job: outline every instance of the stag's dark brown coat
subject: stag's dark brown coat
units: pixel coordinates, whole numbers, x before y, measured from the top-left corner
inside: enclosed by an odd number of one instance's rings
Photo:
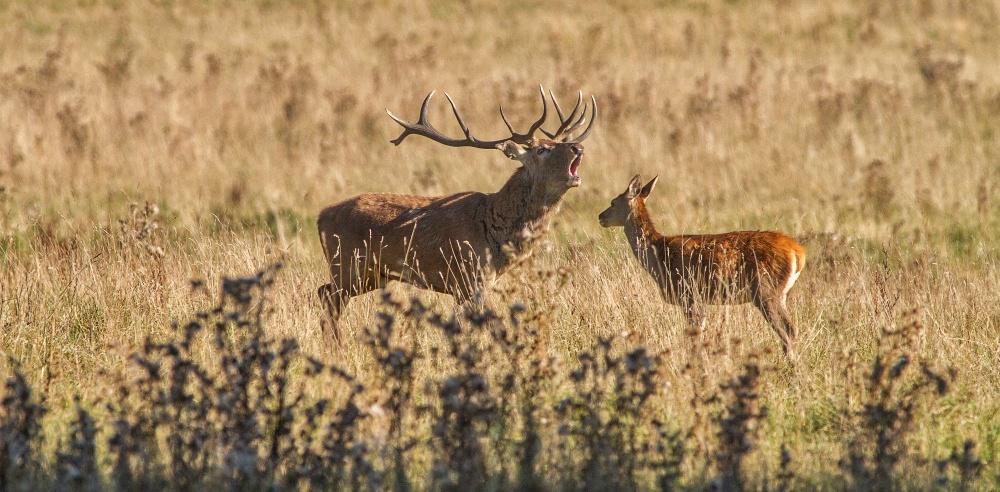
[[[459,147],[496,148],[521,165],[500,190],[494,193],[464,192],[442,197],[431,197],[386,193],[362,194],[328,207],[319,214],[318,227],[331,275],[331,282],[319,288],[319,294],[334,321],[339,317],[350,298],[381,287],[394,280],[453,295],[461,301],[469,300],[492,278],[505,272],[514,260],[530,254],[533,242],[545,231],[565,192],[581,183],[578,171],[584,152],[581,142],[589,133],[596,115],[596,101],[586,130],[574,139],[566,136],[584,123],[587,108],[578,113],[582,99],[567,117],[556,104],[561,126],[552,134],[540,128],[547,115],[547,104],[542,92],[543,114],[524,135],[511,131],[511,137],[494,141],[481,141],[472,136],[450,98],[453,110],[466,135],[464,139],[449,138],[438,133],[426,119],[427,105],[432,94],[425,98],[417,123],[408,123],[391,114],[392,118],[404,127],[404,132],[393,142],[398,145],[409,134],[423,135],[445,145]],[[534,130],[540,130],[550,138],[534,138]]]

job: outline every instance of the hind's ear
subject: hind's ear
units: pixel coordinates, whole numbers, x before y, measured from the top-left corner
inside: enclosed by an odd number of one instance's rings
[[[641,181],[639,175],[635,175],[630,181],[628,187],[628,195],[631,197],[637,196],[640,191]]]
[[[644,186],[642,188],[639,193],[639,197],[640,196],[644,198],[647,198],[653,189],[654,189],[658,179],[658,175],[651,180]]]
[[[526,151],[522,149],[519,145],[511,141],[506,141],[497,145],[497,148],[503,152],[507,157],[513,160],[519,160],[525,155]]]

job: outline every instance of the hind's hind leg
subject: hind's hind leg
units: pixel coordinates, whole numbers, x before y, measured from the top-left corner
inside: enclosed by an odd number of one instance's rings
[[[792,322],[787,306],[786,298],[783,298],[778,307],[778,313],[781,318],[789,338],[793,343],[797,336],[797,331],[795,326]]]
[[[761,299],[755,301],[755,305],[759,309],[780,339],[785,353],[789,358],[794,358],[793,344],[796,335],[796,331],[786,310],[784,302],[780,299]]]

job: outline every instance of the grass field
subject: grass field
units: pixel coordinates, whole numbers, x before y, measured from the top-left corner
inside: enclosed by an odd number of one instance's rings
[[[584,185],[567,193],[556,224],[530,263],[499,282],[493,305],[520,303],[543,319],[531,323],[532,359],[553,364],[537,392],[511,390],[537,404],[545,430],[537,474],[571,485],[561,464],[586,459],[558,445],[558,420],[577,418],[554,408],[579,386],[568,374],[602,337],[612,337],[615,354],[640,344],[659,356],[651,399],[634,419],[656,418],[687,437],[679,484],[694,488],[727,477],[719,452],[728,391],[719,385],[755,366],[753,406],[744,433],[753,437],[741,472],[753,488],[774,488],[783,445],[795,475],[792,486],[863,487],[841,462],[864,418],[858,414],[888,381],[870,375],[873,357],[907,355],[911,366],[886,397],[910,420],[885,424],[901,457],[892,469],[908,487],[931,488],[939,475],[956,476],[935,465],[970,438],[982,465],[975,488],[1000,486],[1000,218],[1000,29],[1000,6],[995,1],[935,0],[821,2],[669,1],[613,2],[390,2],[0,1],[0,352],[14,360],[47,408],[41,461],[53,463],[73,425],[75,396],[103,429],[115,386],[139,373],[128,357],[147,340],[172,336],[171,324],[213,304],[222,276],[251,274],[279,260],[285,265],[268,291],[266,338],[297,338],[301,351],[351,373],[361,382],[387,381],[365,334],[385,307],[377,294],[353,301],[342,322],[347,342],[337,347],[325,343],[317,287],[328,280],[314,220],[323,207],[361,192],[388,191],[430,195],[499,189],[514,168],[499,152],[450,149],[416,137],[395,148],[388,140],[399,133],[383,109],[413,118],[426,91],[448,90],[478,133],[491,138],[504,132],[495,107],[500,102],[518,126],[536,114],[539,82],[567,101],[579,90],[596,95],[602,112],[580,171]],[[808,249],[808,262],[789,300],[800,334],[801,363],[790,367],[762,317],[750,307],[711,308],[704,355],[694,362],[681,311],[662,303],[618,230],[602,230],[595,219],[635,173],[662,178],[649,206],[661,232],[671,234],[774,228],[798,238]],[[442,355],[455,340],[440,329],[401,316],[391,342],[415,351],[412,406],[435,405],[426,388],[474,370]],[[429,416],[412,411],[404,433],[417,440],[405,463],[414,486],[442,486],[437,459],[446,454]],[[377,383],[357,395],[371,454],[385,456],[388,392]],[[292,384],[312,397],[347,398],[350,385],[307,377],[306,362],[296,359],[289,370]],[[494,346],[474,368],[496,387],[504,375],[518,373]],[[395,299],[419,298],[442,313],[455,312],[451,298],[393,285]],[[485,423],[486,475],[499,475],[505,452]],[[952,381],[943,394],[921,392],[924,366]],[[207,340],[192,347],[190,358],[212,366],[219,356]],[[458,134],[440,100],[431,114],[442,129]],[[109,467],[103,430],[96,435],[99,470]],[[615,411],[610,397],[590,400],[598,413]],[[634,442],[654,437],[653,426],[640,426]],[[190,279],[203,279],[211,293],[192,292]],[[523,416],[514,421],[513,437],[525,432]],[[653,487],[651,475],[641,475],[639,488]],[[718,392],[723,399],[692,404]]]

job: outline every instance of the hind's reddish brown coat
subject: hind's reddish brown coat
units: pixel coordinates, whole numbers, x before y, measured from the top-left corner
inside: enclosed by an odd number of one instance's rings
[[[700,306],[704,304],[731,304],[752,303],[759,308],[780,338],[786,351],[790,351],[796,332],[787,311],[787,295],[805,264],[805,249],[793,239],[779,232],[765,231],[742,231],[719,234],[666,236],[657,231],[644,202],[655,184],[655,179],[640,190],[637,176],[626,191],[600,216],[603,226],[622,225],[634,255],[657,283],[664,300],[682,306],[689,321],[700,328],[704,318]]]

